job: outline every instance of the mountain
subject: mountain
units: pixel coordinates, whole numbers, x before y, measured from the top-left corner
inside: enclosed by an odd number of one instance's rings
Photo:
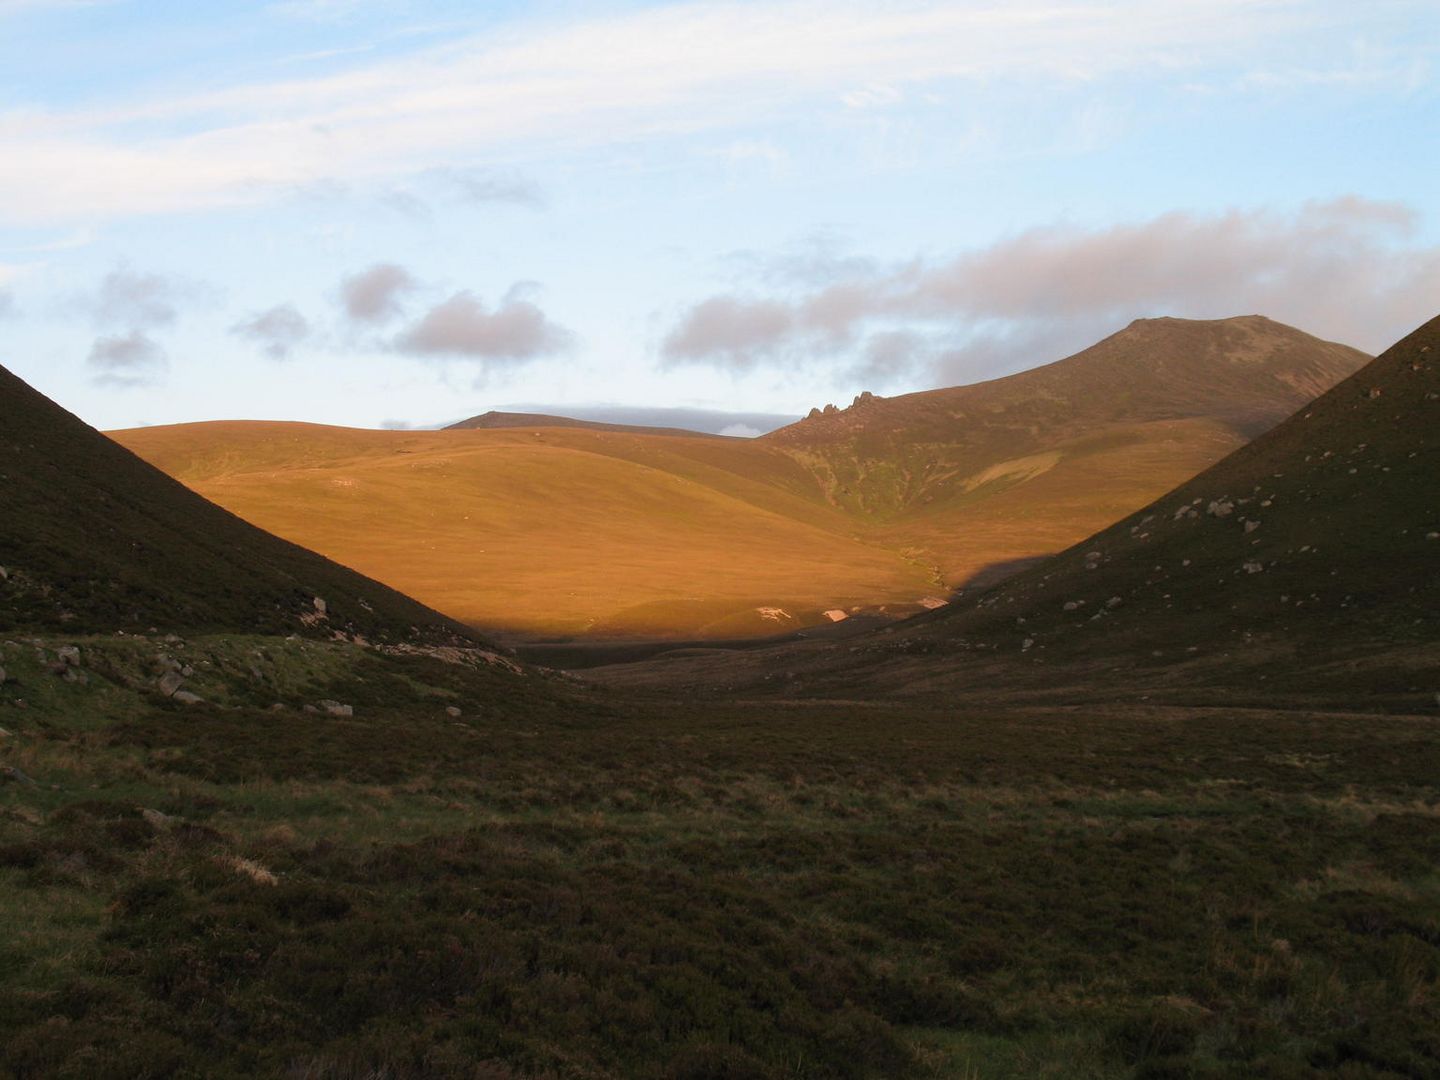
[[[1330,699],[1428,711],[1440,702],[1440,446],[1440,322],[1437,317],[1286,421],[1139,511],[971,600],[841,646],[808,646],[740,659],[718,655],[615,671],[610,681],[692,683],[725,679],[763,685],[785,668],[785,692],[948,691],[984,684],[1031,690],[1080,686],[1109,695],[1222,686],[1248,696],[1327,694]]]
[[[704,438],[715,438],[719,437],[702,432],[679,428],[643,426],[584,420],[545,414],[506,412],[492,410],[447,426],[444,430],[477,430],[482,429],[567,427],[588,430]]]
[[[713,639],[770,636],[870,614],[893,620],[1000,577],[1100,529],[1205,468],[1360,366],[1365,355],[1253,316],[1212,322],[1142,320],[1074,357],[1005,379],[888,399],[869,397],[754,440],[576,425],[511,424],[515,414],[476,418],[491,427],[433,432],[356,431],[312,425],[232,422],[139,429],[112,435],[151,463],[259,526],[328,555],[474,625],[530,637]]]
[[[1366,363],[1367,355],[1258,316],[1218,320],[1144,319],[1067,359],[989,382],[887,398],[861,395],[849,409],[818,412],[761,440],[786,450],[817,476],[830,502],[879,526],[892,544],[923,550],[950,584],[984,584],[1034,559],[1059,550],[1161,494],[1270,427]]]
[[[467,629],[388,587],[259,529],[200,497],[47,399],[4,368],[0,368],[0,621],[0,630],[63,630],[69,633],[107,633],[115,630],[226,631],[329,636],[336,631],[387,639],[469,637]]]

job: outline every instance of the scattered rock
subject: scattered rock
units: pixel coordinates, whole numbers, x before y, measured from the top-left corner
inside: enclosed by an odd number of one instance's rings
[[[183,704],[192,705],[201,703],[205,700],[192,692],[181,689],[174,692],[171,696],[173,700]]]
[[[326,601],[318,596],[313,599],[313,605],[316,613],[321,616],[327,615],[327,610],[328,606]]]
[[[1247,534],[1260,527],[1261,523],[1257,520],[1246,520],[1244,524],[1244,530]]]
[[[1212,516],[1219,518],[1223,518],[1229,516],[1235,510],[1235,504],[1230,500],[1212,500],[1207,509],[1207,513]]]
[[[1067,612],[1077,610],[1083,602],[1071,601],[1066,601],[1063,606],[1063,610]]]
[[[81,654],[79,648],[74,646],[63,646],[57,649],[57,658],[68,666],[80,666]]]
[[[150,808],[142,808],[140,812],[142,819],[159,831],[167,831],[173,827],[175,821],[171,816]]]
[[[1440,540],[1440,532],[1433,531],[1426,534],[1426,540]]]
[[[1118,607],[1124,602],[1120,596],[1113,596],[1106,601],[1106,608],[1113,609]]]
[[[1033,638],[1025,638],[1022,643],[1022,651],[1026,651],[1033,647],[1035,643]]]
[[[7,581],[9,576],[8,572],[6,568],[0,565],[0,582]]]
[[[1085,559],[1092,562],[1100,560],[1103,554],[1099,551],[1093,551],[1086,554]]]
[[[353,706],[326,699],[318,703],[320,709],[328,715],[343,717],[348,717],[353,716]]]
[[[174,695],[183,685],[184,679],[176,671],[168,671],[157,680],[157,686],[161,693],[168,697]]]
[[[462,714],[462,710],[455,706],[447,706],[445,710],[448,717],[455,718],[459,718]]]
[[[1243,570],[1248,574],[1254,574],[1262,572],[1264,568],[1262,563],[1250,561],[1243,564]]]

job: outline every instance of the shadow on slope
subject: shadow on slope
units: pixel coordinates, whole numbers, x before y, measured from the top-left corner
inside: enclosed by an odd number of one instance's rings
[[[470,638],[467,628],[389,588],[253,526],[199,496],[76,418],[0,367],[0,568],[0,630],[59,629],[71,634],[146,629],[328,635],[337,630],[381,638]]]

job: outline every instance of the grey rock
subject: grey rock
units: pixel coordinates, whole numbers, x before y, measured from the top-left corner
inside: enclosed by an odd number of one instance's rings
[[[1123,599],[1119,596],[1113,596],[1106,601],[1106,608],[1113,609],[1118,607],[1123,603]]]
[[[202,703],[204,699],[192,692],[183,689],[173,692],[172,699],[183,704],[192,705]]]
[[[333,716],[348,717],[353,716],[353,707],[339,702],[327,699],[323,700],[318,703],[321,710],[327,714]]]
[[[1235,504],[1231,501],[1222,499],[1223,500],[1212,500],[1209,504],[1206,512],[1210,515],[1219,518],[1227,517],[1232,514],[1235,508]]]
[[[313,599],[313,605],[316,613],[322,616],[326,616],[328,607],[327,602],[318,596]]]
[[[81,661],[81,654],[79,648],[74,646],[63,646],[57,649],[57,657],[63,662],[68,665],[75,666],[79,666]]]
[[[448,717],[457,718],[462,715],[462,710],[455,706],[447,706],[445,710]]]
[[[184,679],[175,671],[167,671],[157,682],[158,689],[166,696],[173,696],[183,685]]]
[[[0,767],[0,781],[28,784],[33,786],[36,782],[19,769],[11,766]]]
[[[167,831],[173,827],[174,819],[170,816],[154,809],[142,808],[140,812],[143,819],[154,828],[161,831]]]

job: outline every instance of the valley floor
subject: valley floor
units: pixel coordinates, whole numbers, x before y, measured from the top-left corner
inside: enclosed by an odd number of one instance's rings
[[[1434,717],[1137,705],[1018,705],[976,694],[943,703],[667,702],[434,661],[280,639],[80,640],[83,682],[54,675],[57,640],[21,640],[0,650],[0,764],[17,772],[0,790],[0,1076],[522,1077],[1420,1077],[1440,1075],[1440,748]],[[184,655],[207,702],[179,706],[126,677],[162,650]],[[321,698],[353,705],[350,717],[303,711]]]

